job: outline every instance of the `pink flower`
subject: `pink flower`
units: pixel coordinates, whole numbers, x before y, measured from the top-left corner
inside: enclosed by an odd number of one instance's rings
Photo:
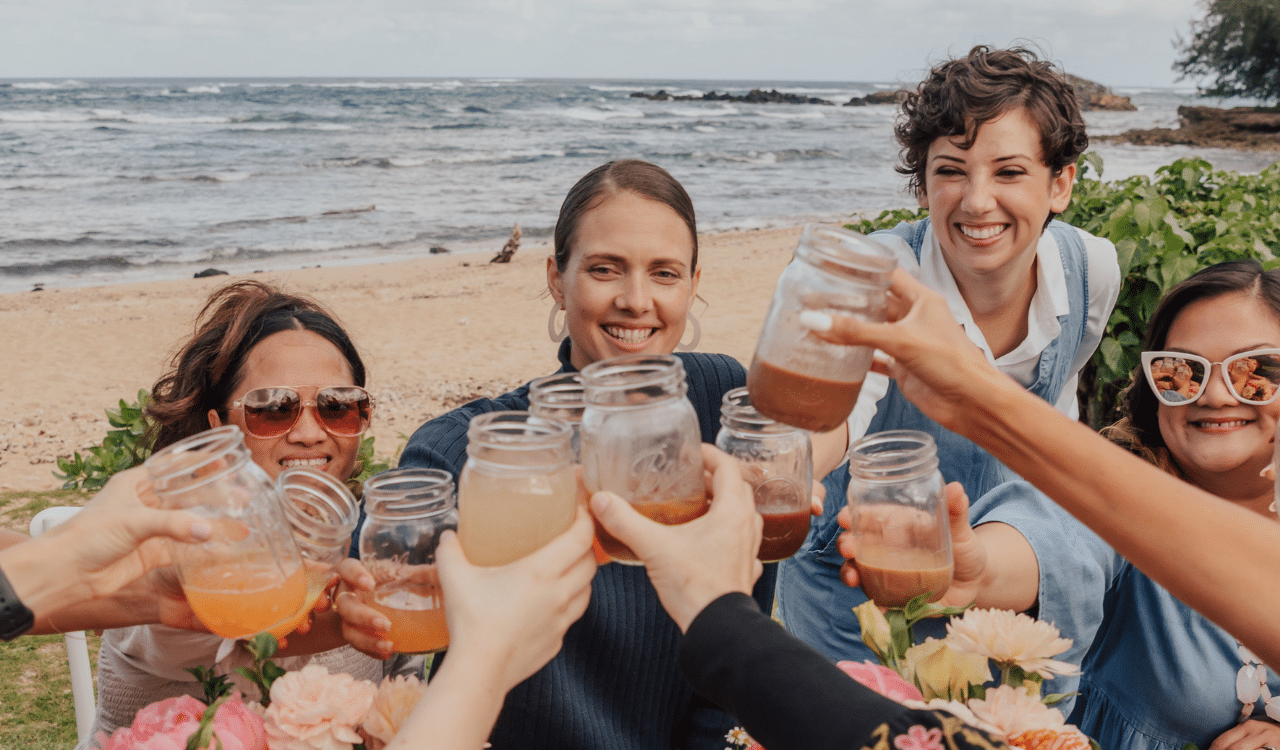
[[[274,682],[270,690],[271,703],[264,713],[267,736],[271,750],[347,750],[363,740],[355,729],[373,702],[377,690],[370,682],[356,679],[345,673],[329,674],[323,666],[309,664],[301,670],[287,673]]]
[[[909,728],[906,734],[895,737],[893,743],[896,750],[944,750],[942,743],[942,732],[940,728],[935,727],[926,731],[923,726],[916,725]]]
[[[852,678],[867,687],[886,697],[899,701],[924,699],[921,692],[913,685],[905,680],[895,671],[887,667],[866,661],[860,663],[849,661],[841,661],[836,665]]]
[[[391,740],[415,707],[422,694],[422,686],[415,676],[401,676],[393,679],[389,678],[384,679],[363,722],[362,732],[366,737],[366,750],[380,750]]]
[[[240,695],[233,696],[218,707],[212,722],[213,733],[221,743],[223,750],[267,750],[267,739],[263,719],[243,703]]]
[[[108,738],[104,732],[98,732],[97,743],[105,750],[184,750],[188,737],[197,730],[206,705],[191,696],[184,695],[150,704],[137,713],[131,726],[118,729]]]

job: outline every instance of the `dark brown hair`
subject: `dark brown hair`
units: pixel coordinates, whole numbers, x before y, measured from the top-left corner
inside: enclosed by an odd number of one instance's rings
[[[255,345],[273,334],[287,330],[306,330],[318,334],[335,345],[350,365],[354,383],[364,387],[366,375],[364,365],[350,338],[331,313],[318,303],[306,297],[290,294],[264,283],[248,280],[231,284],[214,291],[197,317],[194,336],[172,357],[169,371],[155,383],[146,411],[151,423],[148,434],[154,451],[209,428],[208,413],[213,408],[225,419],[228,400],[241,382],[246,358]]]
[[[691,198],[681,184],[663,168],[643,160],[625,159],[604,164],[590,171],[570,189],[561,207],[554,233],[554,249],[556,266],[561,271],[565,271],[575,241],[578,227],[584,215],[597,206],[606,198],[624,192],[630,192],[666,205],[677,213],[689,229],[693,247],[690,271],[697,270],[698,244],[695,213]]]
[[[1264,271],[1260,263],[1251,259],[1219,263],[1204,269],[1175,286],[1164,297],[1149,321],[1143,351],[1165,350],[1169,331],[1180,314],[1189,306],[1197,302],[1235,293],[1248,294],[1265,304],[1280,321],[1280,269]],[[1119,409],[1123,418],[1101,432],[1105,437],[1174,474],[1180,474],[1167,450],[1158,422],[1159,403],[1139,365],[1131,374],[1130,382],[1120,396]]]
[[[1044,162],[1056,177],[1088,148],[1088,137],[1073,87],[1051,63],[1040,60],[1032,50],[1022,47],[1000,50],[978,44],[965,57],[949,60],[934,67],[924,81],[901,101],[895,136],[902,148],[897,172],[909,176],[908,187],[919,196],[924,190],[929,147],[940,137],[961,137],[960,149],[971,148],[981,126],[1015,108],[1024,107],[1039,129]]]

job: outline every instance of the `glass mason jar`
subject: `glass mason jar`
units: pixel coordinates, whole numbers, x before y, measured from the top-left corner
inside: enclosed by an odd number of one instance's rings
[[[528,394],[529,404],[528,411],[532,414],[544,417],[558,418],[568,423],[572,430],[572,444],[574,462],[580,462],[580,427],[585,406],[583,382],[580,373],[574,372],[554,374],[533,380],[529,385]]]
[[[722,426],[716,438],[716,446],[740,461],[744,478],[752,487],[756,508],[763,518],[763,533],[758,558],[765,562],[775,562],[792,556],[804,543],[810,527],[813,471],[811,442],[807,432],[774,421],[760,414],[753,406],[746,387],[727,391],[722,400],[720,421]]]
[[[538,549],[569,528],[575,516],[577,487],[571,443],[572,429],[564,421],[519,411],[501,411],[478,415],[469,422],[467,451],[468,459],[459,477],[459,541],[470,562],[479,566],[498,566],[508,564]]]
[[[359,504],[346,485],[330,475],[307,467],[294,467],[281,472],[276,478],[276,485],[285,501],[283,508],[302,558],[306,579],[306,606],[296,619],[270,631],[279,638],[293,631],[309,613],[324,590],[337,580],[337,565],[347,557],[351,546],[351,536],[359,517]]]
[[[851,529],[857,542],[856,565],[864,592],[881,607],[902,607],[918,595],[929,594],[929,602],[941,598],[951,584],[952,556],[948,511],[933,438],[922,431],[898,430],[871,434],[854,443],[849,450],[850,481],[847,494],[851,517]]]
[[[890,249],[858,233],[832,226],[808,224],[804,230],[792,260],[780,275],[756,348],[747,380],[753,403],[760,413],[774,420],[817,433],[837,428],[851,413],[872,360],[873,348],[837,345],[823,340],[800,325],[799,315],[806,310],[853,316],[872,322],[885,320],[885,292],[897,263]]]
[[[305,613],[306,583],[302,559],[286,519],[279,490],[263,469],[253,462],[239,427],[228,425],[194,435],[154,453],[145,463],[154,490],[165,508],[187,510],[210,520],[213,531],[210,539],[200,544],[172,543],[173,560],[187,600],[193,612],[210,631],[226,638],[244,638],[285,624]]]
[[[681,524],[703,515],[709,507],[704,486],[700,428],[696,412],[686,397],[687,386],[683,364],[676,356],[639,354],[601,360],[582,370],[587,405],[582,418],[582,462],[588,491],[608,490],[632,503],[636,510],[653,520],[670,525]],[[596,537],[604,551],[616,562],[640,564],[633,552],[596,523]]]
[[[435,469],[401,468],[383,472],[365,481],[364,496],[366,516],[358,541],[361,561],[376,581],[374,589],[363,594],[366,603],[386,616],[391,624],[387,637],[394,651],[401,653],[432,653],[445,649],[449,641],[443,598],[435,563],[435,554],[442,531],[457,528],[457,503],[452,476],[446,471]]]

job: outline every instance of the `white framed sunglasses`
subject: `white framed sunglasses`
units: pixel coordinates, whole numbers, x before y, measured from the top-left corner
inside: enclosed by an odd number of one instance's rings
[[[1151,389],[1161,403],[1172,406],[1181,406],[1195,402],[1203,392],[1214,365],[1219,365],[1223,380],[1232,396],[1240,402],[1252,405],[1266,405],[1275,400],[1280,393],[1280,348],[1267,348],[1238,353],[1219,362],[1212,362],[1203,357],[1183,352],[1167,351],[1145,351],[1141,353],[1141,366]]]
[[[251,435],[263,439],[278,437],[293,429],[305,408],[311,407],[323,429],[334,435],[348,437],[360,435],[368,429],[374,404],[371,394],[359,386],[332,386],[316,389],[314,399],[304,399],[297,388],[290,386],[276,386],[250,390],[229,406],[230,410],[243,409],[244,430]]]

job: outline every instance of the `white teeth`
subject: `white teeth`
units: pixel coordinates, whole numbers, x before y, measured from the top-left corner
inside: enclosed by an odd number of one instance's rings
[[[1228,422],[1207,422],[1199,421],[1191,423],[1198,428],[1212,428],[1216,427],[1220,428],[1244,426],[1249,422],[1246,420],[1235,420]]]
[[[982,240],[995,236],[1003,231],[1008,226],[1003,224],[990,226],[981,229],[973,228],[960,224],[959,227],[963,234],[968,237],[973,239]]]
[[[299,466],[321,466],[327,464],[329,459],[325,457],[305,459],[285,459],[280,462],[283,467],[287,468],[291,468]]]
[[[604,330],[611,336],[627,344],[637,344],[645,342],[653,333],[654,328],[631,328],[615,326],[603,326]]]

